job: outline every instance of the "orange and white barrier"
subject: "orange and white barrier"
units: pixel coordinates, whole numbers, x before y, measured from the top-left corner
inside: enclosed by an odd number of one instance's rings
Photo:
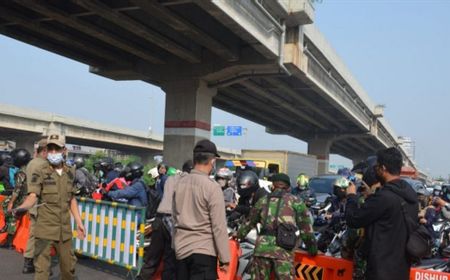
[[[353,271],[353,262],[343,259],[331,257],[323,255],[318,255],[314,257],[309,256],[306,252],[296,251],[294,257],[295,279],[300,280],[351,280]]]

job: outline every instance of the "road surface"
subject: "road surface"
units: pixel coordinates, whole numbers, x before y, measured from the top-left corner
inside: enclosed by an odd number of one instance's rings
[[[105,279],[112,280],[127,279],[127,270],[110,265],[103,262],[90,259],[79,259],[76,268],[76,273],[79,280],[91,280]],[[0,248],[0,279],[17,280],[32,280],[34,274],[22,274],[23,263],[23,259],[22,255],[13,250],[4,248]],[[59,266],[57,262],[57,258],[54,258],[52,266],[53,268],[53,275],[49,280],[54,280],[61,279],[60,276]]]

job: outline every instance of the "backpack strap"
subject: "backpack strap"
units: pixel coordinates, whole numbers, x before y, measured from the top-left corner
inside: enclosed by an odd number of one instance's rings
[[[400,202],[401,208],[402,213],[406,227],[408,236],[410,235],[410,234],[414,229],[416,223],[414,223],[414,222],[407,211],[406,207],[407,203],[404,198],[399,195],[392,190],[388,188],[389,191],[399,198]],[[392,185],[396,186],[393,184],[392,184]]]
[[[278,221],[279,211],[280,209],[283,196],[275,196],[267,194],[267,207],[265,213],[265,218],[262,227],[262,231],[266,231],[267,222],[268,218],[268,214],[270,205],[270,198],[273,197],[278,198],[277,207],[275,215],[275,228],[274,230],[275,232],[278,227]]]

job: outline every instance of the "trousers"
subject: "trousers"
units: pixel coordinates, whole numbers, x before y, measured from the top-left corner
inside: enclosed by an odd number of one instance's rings
[[[290,280],[294,279],[294,269],[292,261],[281,260],[269,258],[259,257],[254,257],[252,261],[251,268],[251,280],[270,280],[271,274],[274,274],[276,280]]]
[[[51,264],[51,259],[50,252],[51,246],[54,246],[56,250],[59,257],[59,262],[61,273],[61,280],[71,280],[75,279],[75,271],[76,257],[72,248],[72,241],[71,239],[64,241],[55,241],[37,238],[35,238],[34,260],[35,270],[35,280],[48,280],[50,272]]]
[[[162,280],[175,280],[176,278],[175,264],[176,260],[175,253],[171,246],[172,240],[171,236],[168,230],[165,226],[161,217],[157,216],[152,224],[151,245],[145,248],[144,257],[144,264],[139,274],[138,278],[147,280],[152,278],[155,274],[162,259],[163,265]]]

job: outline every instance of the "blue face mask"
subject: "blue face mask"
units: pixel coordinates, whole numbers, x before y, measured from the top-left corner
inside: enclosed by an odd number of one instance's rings
[[[63,157],[62,153],[49,153],[47,156],[47,158],[51,165],[58,165],[62,163],[63,161]]]

